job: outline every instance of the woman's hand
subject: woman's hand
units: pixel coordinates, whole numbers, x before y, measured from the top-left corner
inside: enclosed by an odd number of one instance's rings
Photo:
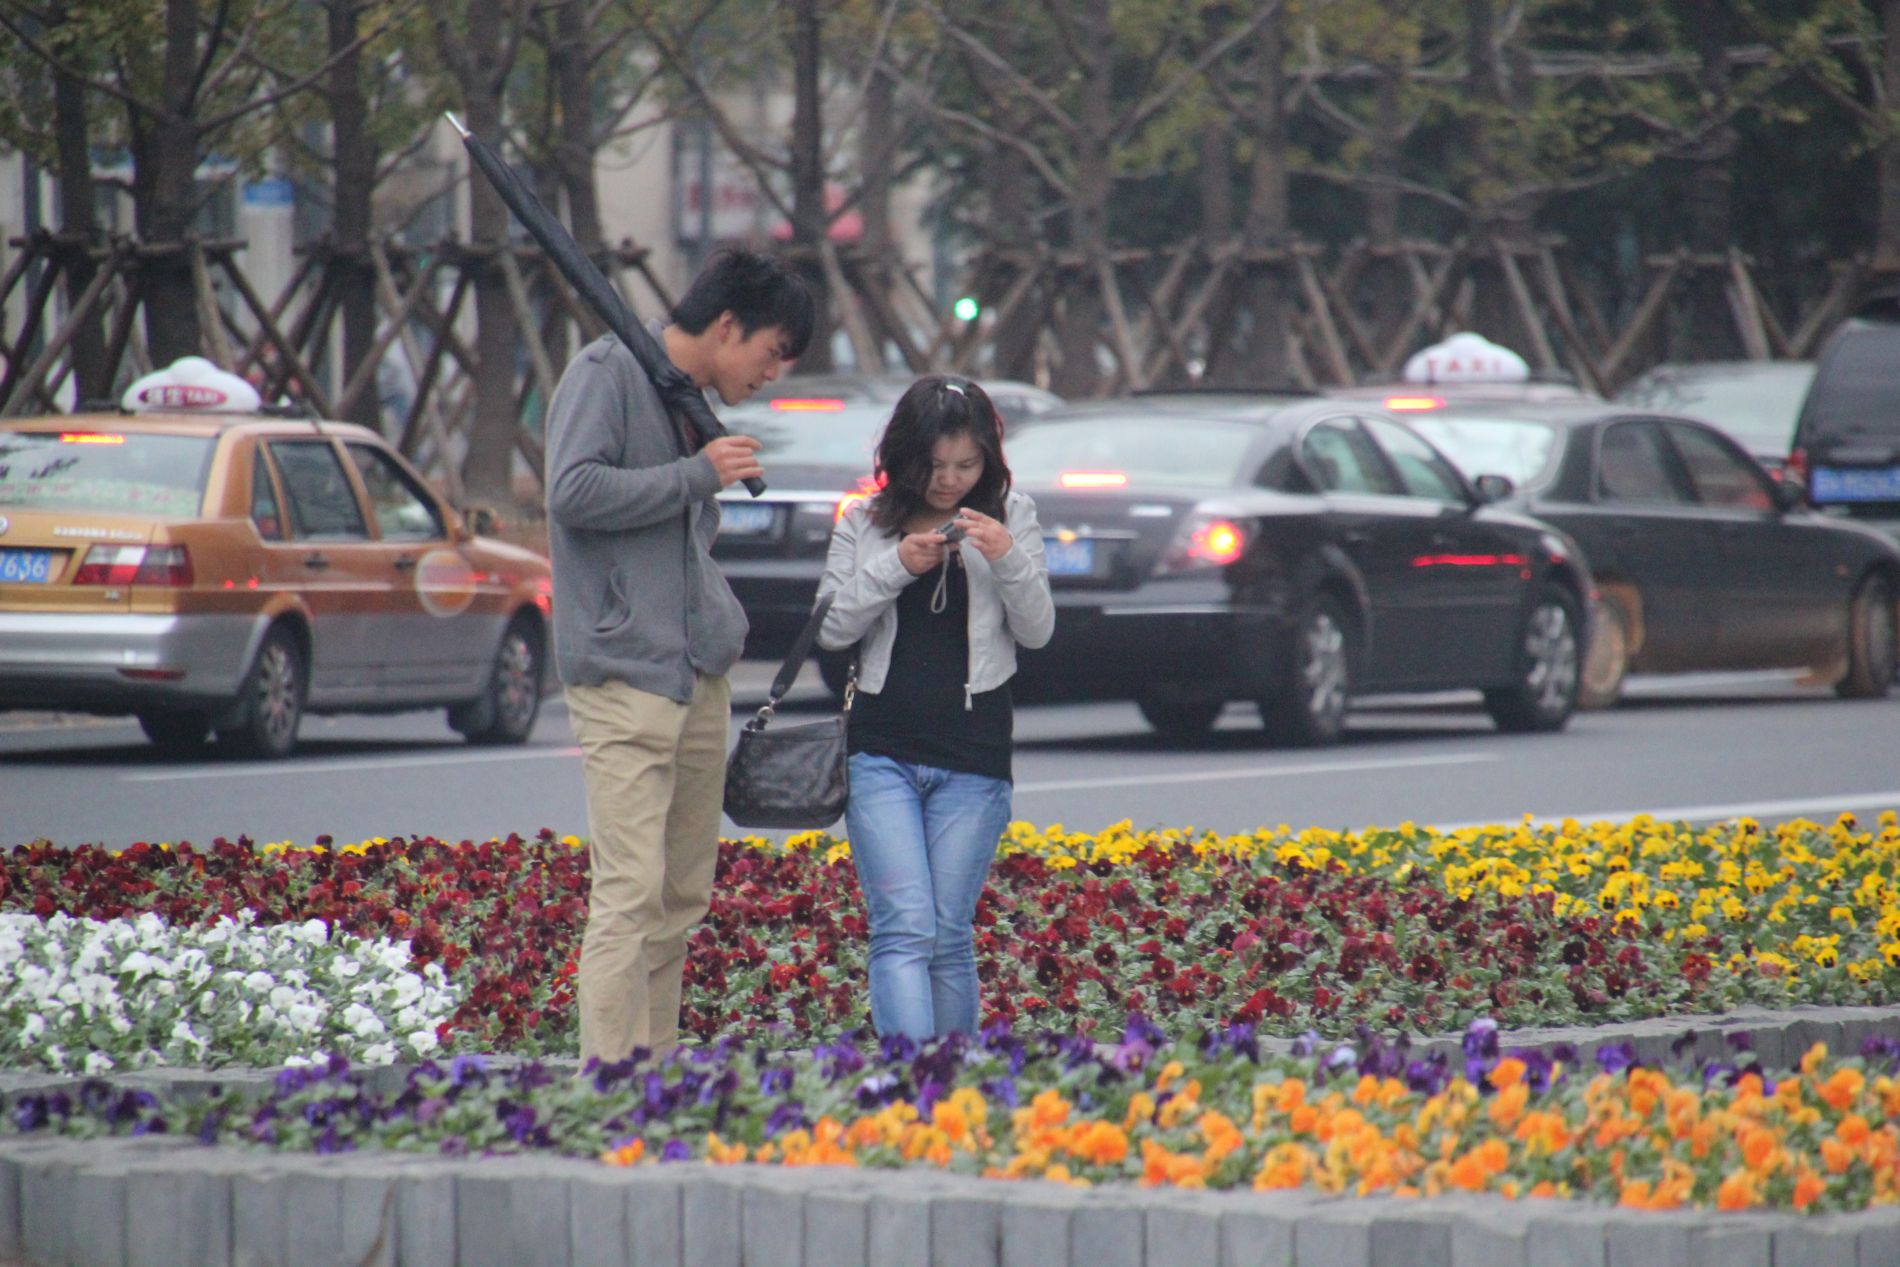
[[[968,541],[975,546],[985,559],[993,562],[1003,556],[1014,545],[1014,540],[1005,524],[978,511],[966,507],[959,510],[957,520],[966,530]]]
[[[944,536],[935,532],[907,534],[899,541],[898,556],[905,569],[914,576],[921,576],[943,564],[947,547]]]

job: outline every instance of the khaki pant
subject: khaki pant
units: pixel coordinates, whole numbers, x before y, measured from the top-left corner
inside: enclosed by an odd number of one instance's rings
[[[571,722],[581,748],[590,832],[591,897],[578,970],[581,1059],[624,1060],[636,1045],[664,1053],[677,1043],[686,937],[708,909],[717,856],[731,695],[726,677],[699,676],[690,706],[616,682],[566,689]]]

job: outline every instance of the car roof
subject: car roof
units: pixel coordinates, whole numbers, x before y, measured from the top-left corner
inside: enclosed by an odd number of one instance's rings
[[[1338,399],[1379,400],[1396,397],[1436,397],[1448,402],[1460,403],[1491,401],[1507,402],[1596,401],[1602,398],[1595,393],[1569,380],[1532,379],[1518,382],[1428,382],[1382,381],[1327,388],[1325,394]]]
[[[135,434],[176,435],[215,438],[234,431],[274,436],[319,434],[330,437],[353,439],[381,439],[374,431],[353,423],[295,417],[238,413],[146,412],[130,414],[113,410],[82,413],[21,416],[0,419],[0,431],[95,430]]]

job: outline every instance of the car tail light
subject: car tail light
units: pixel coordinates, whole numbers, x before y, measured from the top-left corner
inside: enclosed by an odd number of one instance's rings
[[[111,586],[131,585],[184,587],[192,585],[193,573],[188,552],[183,545],[155,547],[94,545],[88,551],[74,577],[73,584]]]
[[[1804,448],[1796,447],[1790,452],[1782,472],[1783,481],[1801,489],[1805,492],[1808,486],[1809,474],[1808,457]]]
[[[1400,412],[1421,412],[1437,410],[1444,407],[1445,402],[1442,397],[1434,395],[1399,395],[1385,398],[1383,405],[1389,410]]]
[[[1206,515],[1194,515],[1186,521],[1162,561],[1159,572],[1168,573],[1226,566],[1238,560],[1244,553],[1253,535],[1248,526],[1229,519]]]
[[[801,412],[841,412],[845,406],[843,400],[832,398],[793,398],[788,397],[776,399],[770,402],[770,407],[778,411]]]
[[[551,578],[545,577],[537,577],[533,583],[533,600],[543,614],[551,616],[552,602],[552,587]]]

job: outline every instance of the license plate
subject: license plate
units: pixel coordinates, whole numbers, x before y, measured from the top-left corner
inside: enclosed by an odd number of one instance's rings
[[[1045,538],[1045,555],[1048,571],[1051,576],[1074,576],[1091,574],[1094,569],[1094,541],[1084,539],[1068,541]]]
[[[720,528],[722,534],[737,536],[763,535],[771,530],[774,522],[774,510],[772,506],[746,502],[722,502]]]
[[[1816,502],[1900,502],[1900,467],[1870,468],[1843,468],[1822,466],[1812,469],[1809,497]]]
[[[46,550],[0,549],[0,583],[44,584],[51,580],[53,552]]]

